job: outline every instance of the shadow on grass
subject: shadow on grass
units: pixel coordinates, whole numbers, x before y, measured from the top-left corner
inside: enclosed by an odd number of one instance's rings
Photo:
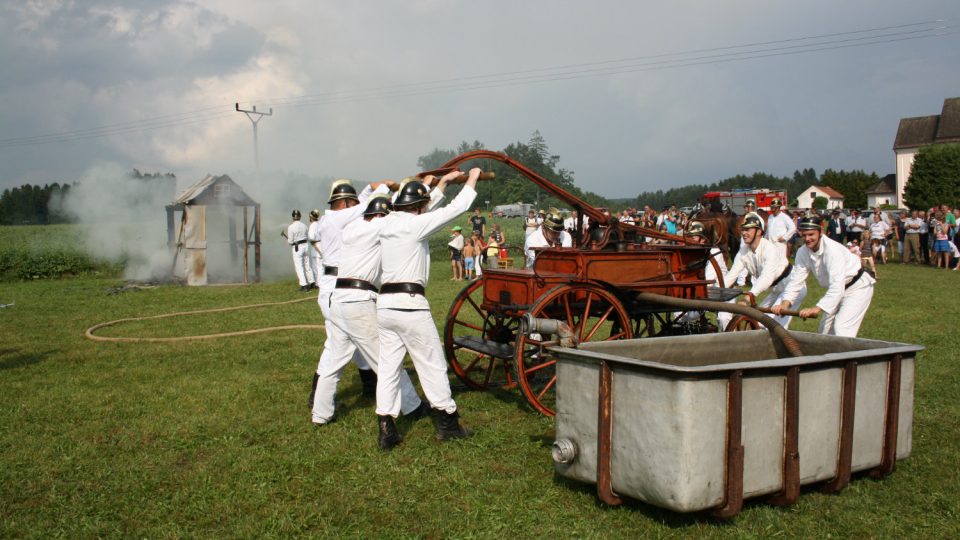
[[[37,353],[20,353],[20,349],[0,349],[0,370],[14,369],[39,363],[45,360],[49,356],[57,351],[49,351]]]

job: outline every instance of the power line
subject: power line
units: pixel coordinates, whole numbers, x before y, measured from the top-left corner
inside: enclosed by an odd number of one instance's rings
[[[294,108],[464,91],[525,85],[583,78],[662,70],[833,50],[936,37],[953,34],[949,25],[930,26],[944,21],[936,20],[898,25],[694,50],[557,66],[393,85],[375,88],[331,92],[304,96],[281,98],[271,101],[268,105]],[[208,122],[233,116],[215,106],[201,109],[79,130],[26,137],[0,139],[0,148],[74,141]]]

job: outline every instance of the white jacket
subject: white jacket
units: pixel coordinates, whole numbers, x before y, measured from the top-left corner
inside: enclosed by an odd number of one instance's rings
[[[724,276],[724,283],[734,283],[742,271],[746,269],[752,279],[751,293],[757,296],[769,289],[774,281],[782,274],[790,263],[774,243],[762,237],[755,253],[746,243],[742,243],[739,251],[735,257],[731,266]]]
[[[841,244],[822,234],[818,251],[812,251],[805,245],[798,250],[794,267],[787,281],[787,286],[782,299],[792,302],[797,298],[806,281],[808,273],[812,272],[820,285],[828,290],[816,305],[825,313],[832,314],[836,312],[846,291],[846,284],[862,270],[860,259]],[[871,286],[876,282],[869,274],[864,273],[848,290],[856,290],[865,286]]]

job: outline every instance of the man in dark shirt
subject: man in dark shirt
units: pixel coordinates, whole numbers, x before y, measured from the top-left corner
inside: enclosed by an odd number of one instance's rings
[[[481,238],[486,237],[486,220],[481,214],[481,210],[475,207],[474,214],[470,219],[472,226],[472,231],[479,231]]]

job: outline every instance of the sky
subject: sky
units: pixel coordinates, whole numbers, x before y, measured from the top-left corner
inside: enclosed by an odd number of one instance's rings
[[[944,99],[960,95],[960,3],[955,0],[753,1],[447,1],[433,0],[344,2],[283,0],[271,2],[149,0],[124,2],[19,0],[0,2],[0,188],[97,178],[89,172],[103,168],[176,173],[182,189],[209,174],[228,174],[255,195],[273,189],[300,190],[296,183],[271,183],[271,178],[350,178],[362,182],[413,175],[420,155],[477,139],[493,150],[528,138],[537,129],[580,187],[613,198],[760,171],[788,176],[798,169],[862,169],[883,175],[894,171],[893,141],[899,118],[939,114]],[[252,122],[233,108],[235,103],[274,113],[258,122],[260,181],[256,180]],[[322,206],[325,194],[304,179],[304,207]]]

